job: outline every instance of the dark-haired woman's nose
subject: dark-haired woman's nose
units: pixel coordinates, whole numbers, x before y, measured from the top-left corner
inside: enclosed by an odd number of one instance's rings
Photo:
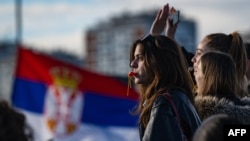
[[[135,59],[131,61],[130,66],[132,68],[137,68],[138,66],[137,61]]]

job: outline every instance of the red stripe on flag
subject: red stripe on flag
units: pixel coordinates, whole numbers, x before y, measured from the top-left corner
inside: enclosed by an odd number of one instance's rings
[[[42,53],[33,51],[29,49],[26,49],[20,46],[18,52],[17,64],[16,73],[16,77],[17,77],[28,80],[33,81],[44,83],[48,85],[50,85],[54,83],[54,79],[51,74],[51,69],[57,67],[63,67],[78,73],[81,80],[80,84],[79,85],[79,89],[84,92],[85,91],[95,92],[96,93],[107,96],[123,98],[128,99],[132,99],[137,100],[138,96],[138,94],[135,90],[131,89],[130,90],[128,97],[127,94],[127,84],[125,84],[111,77],[106,76],[94,73],[68,63],[57,60],[49,56]]]

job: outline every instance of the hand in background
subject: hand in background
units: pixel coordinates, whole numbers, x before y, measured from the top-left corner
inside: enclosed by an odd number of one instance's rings
[[[167,3],[163,8],[159,10],[153,23],[150,30],[150,34],[153,35],[160,35],[164,30],[165,28],[165,36],[167,36],[173,39],[174,39],[175,34],[178,26],[178,23],[177,23],[173,25],[171,20],[168,18],[177,11],[176,10],[174,7],[169,8],[169,4]]]
[[[163,32],[166,25],[166,22],[168,18],[170,10],[169,12],[169,4],[167,3],[163,8],[159,10],[153,23],[150,30],[150,34],[155,35],[159,35]]]
[[[165,31],[165,36],[169,37],[173,39],[174,39],[174,38],[178,25],[179,22],[178,22],[175,24],[173,24],[171,20],[168,18],[167,19],[167,23]],[[176,12],[176,9],[173,7],[172,7],[169,12],[169,16],[170,16]]]

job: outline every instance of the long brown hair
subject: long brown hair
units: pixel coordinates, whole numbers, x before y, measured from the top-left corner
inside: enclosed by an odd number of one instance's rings
[[[179,46],[177,45],[175,41],[167,37],[160,35],[154,36],[150,35],[142,39],[137,40],[132,44],[130,52],[130,63],[134,58],[134,51],[139,43],[143,49],[142,54],[145,60],[144,65],[146,71],[149,77],[148,83],[140,85],[140,96],[139,105],[136,111],[136,113],[140,114],[140,123],[144,126],[146,126],[149,120],[151,110],[153,103],[158,95],[168,91],[174,88],[184,91],[184,92],[193,104],[193,93],[192,95],[193,85],[192,80],[190,75],[188,71],[188,67],[187,62],[184,57]]]
[[[203,82],[199,89],[199,93],[203,96],[212,95],[210,96],[215,96],[220,98],[224,97],[225,98],[235,98],[237,78],[235,62],[234,61],[230,55],[225,53],[219,52],[208,52],[203,55],[202,55],[200,60],[201,66],[202,71],[204,75]]]
[[[223,33],[216,33],[208,35],[203,39],[207,41],[207,47],[211,48],[214,50],[223,52],[227,53],[231,55],[233,59],[236,64],[237,77],[237,81],[239,81],[235,84],[238,85],[238,91],[236,94],[240,97],[247,95],[245,87],[245,76],[247,69],[247,56],[245,47],[241,36],[238,32],[234,32],[228,35]]]

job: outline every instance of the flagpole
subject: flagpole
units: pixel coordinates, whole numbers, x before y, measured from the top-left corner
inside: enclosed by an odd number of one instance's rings
[[[15,11],[16,15],[15,13],[16,23],[16,43],[17,45],[22,43],[22,0],[15,0]]]

